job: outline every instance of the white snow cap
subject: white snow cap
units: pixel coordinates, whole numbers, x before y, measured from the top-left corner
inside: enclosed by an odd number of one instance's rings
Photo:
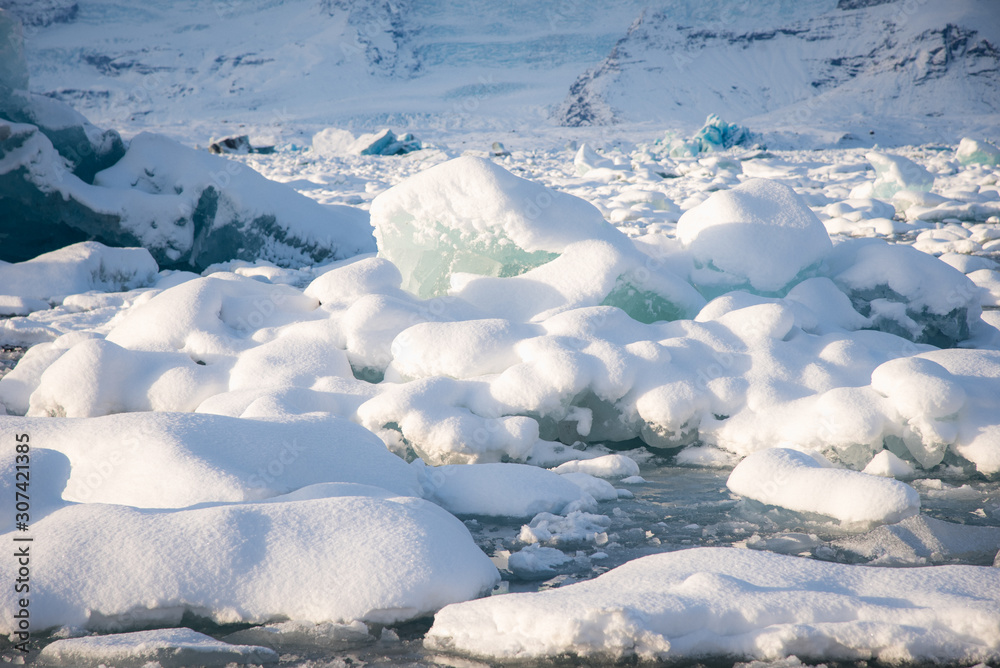
[[[817,453],[781,448],[772,448],[759,451],[748,456],[733,470],[727,482],[729,489],[739,495],[770,505],[780,506],[798,512],[813,512],[833,517],[843,522],[867,522],[892,523],[917,513],[920,506],[919,496],[915,489],[901,482],[855,471],[833,468],[832,464]]]
[[[518,593],[448,606],[438,613],[424,646],[501,660],[557,658],[568,655],[605,660],[634,656],[646,659],[685,659],[711,655],[775,661],[791,655],[818,656],[831,660],[877,660],[889,662],[944,661],[969,664],[1000,659],[997,630],[1000,625],[1000,568],[953,566],[908,569],[853,566],[735,548],[699,548],[642,557],[586,582],[535,593]]]
[[[819,262],[833,246],[823,225],[800,197],[789,187],[779,182],[763,179],[751,179],[731,189],[714,193],[703,203],[685,213],[677,223],[677,236],[692,253],[699,266],[694,275],[695,282],[709,286],[723,284],[747,284],[759,292],[776,292],[787,286],[804,270]]]
[[[359,620],[388,624],[426,615],[449,603],[470,599],[489,591],[499,579],[496,569],[474,542],[465,526],[457,518],[429,502],[365,485],[333,484],[260,503],[212,506],[178,511],[142,510],[124,506],[94,503],[69,506],[31,525],[32,538],[46,549],[32,553],[32,584],[38,587],[31,600],[32,628],[39,631],[65,625],[94,629],[129,628],[152,624],[177,625],[186,610],[222,623],[264,623],[281,617],[317,623]],[[0,601],[0,634],[16,630],[15,596]],[[11,583],[16,576],[17,561],[7,558],[0,566],[0,577]]]

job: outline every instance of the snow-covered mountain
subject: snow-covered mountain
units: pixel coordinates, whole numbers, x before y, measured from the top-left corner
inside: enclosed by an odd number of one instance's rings
[[[470,0],[179,0],[140,4],[119,0],[0,0],[26,22],[26,49],[34,90],[67,101],[98,124],[119,129],[127,136],[151,128],[193,142],[236,131],[270,142],[333,125],[359,131],[390,125],[425,137],[448,132],[531,130],[541,125],[634,124],[694,130],[710,112],[765,132],[769,145],[896,143],[957,140],[963,134],[992,136],[1000,122],[1000,7],[995,0],[817,0],[750,3],[727,0],[629,0],[613,3],[585,0],[564,3]]]
[[[580,76],[555,114],[559,122],[574,126],[645,120],[699,122],[710,112],[766,130],[782,130],[787,136],[808,126],[826,128],[848,145],[874,129],[877,141],[899,141],[924,132],[924,142],[945,128],[958,132],[957,126],[996,127],[1000,105],[1000,4],[992,0],[959,0],[935,3],[894,0],[833,0],[798,4],[795,15],[777,4],[749,16],[735,3],[718,3],[710,20],[704,20],[683,1],[643,12],[600,64]]]

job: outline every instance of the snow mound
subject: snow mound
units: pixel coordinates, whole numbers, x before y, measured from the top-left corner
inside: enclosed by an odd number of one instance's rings
[[[32,628],[42,630],[65,625],[94,629],[128,629],[150,624],[177,624],[186,610],[220,623],[264,623],[285,618],[317,623],[361,621],[389,624],[429,614],[447,604],[473,598],[493,588],[499,576],[460,521],[432,503],[409,497],[396,497],[386,490],[362,485],[340,485],[337,497],[225,505],[178,511],[144,510],[108,504],[85,504],[67,507],[32,525],[32,538],[46,549],[32,554],[32,584],[38,587],[31,601]],[[1,603],[0,633],[14,631],[14,599]],[[15,560],[7,560],[0,572],[9,582],[14,576]]]
[[[69,458],[73,466],[61,495],[66,501],[121,504],[145,508],[181,508],[201,503],[253,501],[284,494],[309,485],[328,482],[358,483],[383,487],[402,497],[422,495],[416,472],[402,460],[389,452],[377,437],[352,422],[331,416],[306,416],[266,421],[187,413],[150,412],[121,414],[95,418],[49,420],[42,418],[0,417],[4,431],[22,431]]]
[[[790,655],[827,660],[875,660],[889,662],[984,662],[1000,658],[1000,570],[973,566],[897,569],[841,565],[757,551],[726,548],[699,548],[638,558],[593,580],[537,593],[518,593],[448,606],[437,614],[424,646],[501,660],[553,659],[567,655],[596,660],[611,660],[634,656],[652,660],[686,659],[722,655],[747,659],[776,660]]]
[[[772,448],[751,454],[736,466],[727,480],[727,485],[735,494],[761,502],[799,512],[819,513],[847,523],[893,523],[916,514],[921,506],[917,491],[905,483],[855,471],[834,468],[830,462],[817,453],[780,448]]]
[[[0,292],[6,295],[39,299],[54,299],[58,301],[61,297],[92,291],[116,292],[150,286],[157,280],[158,266],[145,248],[110,248],[98,242],[88,241],[67,246],[61,249],[40,255],[30,260],[11,264],[0,264]]]
[[[594,497],[569,480],[550,471],[533,466],[509,463],[487,463],[474,465],[452,465],[422,468],[430,491],[426,496],[454,514],[502,517],[530,518],[541,512],[563,513],[582,508],[596,507]]]
[[[222,668],[228,665],[275,664],[280,660],[278,654],[271,649],[255,646],[229,644],[186,628],[175,628],[57,640],[44,647],[37,659],[40,665],[79,668],[94,668],[110,665],[120,668],[140,668],[154,662],[163,668],[169,668],[195,665]]]
[[[556,467],[553,471],[560,474],[573,473],[584,473],[601,478],[626,478],[639,475],[640,470],[638,464],[628,456],[617,454],[611,454],[588,459],[568,461]]]
[[[823,225],[800,197],[789,187],[778,182],[761,179],[751,179],[734,188],[712,194],[705,202],[685,213],[677,223],[677,235],[695,259],[694,281],[704,289],[715,294],[738,287],[746,287],[759,293],[777,293],[796,280],[800,280],[825,257],[833,246]]]

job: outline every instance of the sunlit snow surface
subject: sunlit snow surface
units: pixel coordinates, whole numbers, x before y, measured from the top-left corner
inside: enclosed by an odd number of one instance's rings
[[[735,546],[827,562],[892,566],[992,565],[1000,546],[1000,441],[996,419],[1000,390],[1000,264],[1000,168],[957,158],[954,145],[883,150],[909,159],[934,178],[930,192],[860,151],[747,152],[672,159],[658,136],[624,131],[616,143],[597,131],[579,131],[576,138],[599,146],[601,163],[581,171],[567,130],[503,139],[512,156],[489,158],[489,135],[444,136],[434,147],[401,157],[330,156],[282,145],[275,154],[233,157],[321,202],[369,208],[376,197],[415,174],[425,173],[424,210],[458,198],[448,179],[430,180],[426,171],[466,152],[532,182],[499,207],[517,208],[529,225],[548,187],[576,197],[589,232],[560,231],[559,245],[509,233],[522,250],[583,258],[560,273],[544,274],[545,260],[502,273],[475,264],[444,272],[425,301],[402,290],[400,270],[380,256],[297,270],[235,261],[197,275],[167,271],[128,291],[97,283],[87,271],[60,273],[58,286],[24,298],[1,323],[0,399],[11,413],[36,415],[22,428],[38,436],[38,467],[67,485],[47,492],[45,511],[54,536],[73,518],[110,532],[108,519],[59,506],[90,499],[157,509],[226,502],[220,509],[169,510],[161,522],[179,532],[213,513],[243,519],[223,536],[231,545],[256,531],[277,558],[280,531],[253,528],[279,512],[257,502],[310,484],[281,515],[307,526],[332,512],[407,513],[422,529],[408,544],[429,564],[472,547],[456,526],[410,496],[422,496],[456,514],[506,580],[500,590],[523,592],[567,587],[644,556],[690,548]],[[205,622],[258,622],[282,604],[278,592],[247,600],[225,582],[200,601],[178,583],[196,628],[235,643],[277,647],[287,665],[319,665],[346,658],[399,664],[456,665],[420,644],[429,621],[380,632],[378,624],[407,616],[367,613],[364,591],[348,613],[371,623],[368,635],[321,601],[291,609],[305,625],[255,632]],[[775,495],[736,494],[726,481],[743,455],[771,446],[820,449],[840,467],[894,474],[919,494],[919,515],[905,490],[897,512],[881,517],[845,511],[840,519]],[[788,230],[826,228],[833,248],[796,237],[754,248],[779,266],[760,266],[737,248],[724,248],[725,268],[711,262],[720,245],[709,243],[700,268],[680,243],[678,221],[717,191],[727,191],[753,179],[768,179],[792,190]],[[594,269],[636,276],[630,240],[657,263],[645,297],[679,305],[674,322],[639,323],[601,304],[616,283]],[[276,422],[315,466],[287,460],[287,442],[218,449],[212,438],[250,443],[256,426],[228,426],[237,417]],[[396,454],[447,466],[381,465],[370,441],[332,419],[301,415],[316,411],[345,417],[375,431]],[[104,474],[101,464],[118,456],[108,437],[133,417],[145,459]],[[475,595],[490,579],[478,562],[442,601],[417,592],[428,608]],[[330,443],[354,465],[336,475],[336,457],[308,454],[324,428],[345,436]],[[108,588],[88,593],[114,611],[128,610],[130,592]],[[397,515],[373,536],[345,519],[357,538],[390,547]],[[498,459],[561,468],[485,475]],[[296,560],[326,559],[319,546],[303,539],[290,547]],[[157,488],[157,467],[189,470],[188,479]],[[52,414],[73,418],[62,437],[35,422]],[[899,187],[872,200],[873,166]],[[383,199],[385,211],[414,211],[403,190]],[[863,512],[886,490],[874,481],[855,499]],[[143,510],[103,510],[141,528]],[[722,203],[711,219],[716,224],[745,204]],[[170,624],[181,618],[177,605],[149,618]],[[171,412],[146,426],[135,411]],[[930,344],[950,337],[960,350],[937,352]],[[191,557],[166,555],[163,564],[187,568]],[[511,298],[520,294],[550,300],[548,308]],[[388,500],[364,486],[376,483],[394,489]],[[216,551],[220,570],[241,553]],[[985,631],[981,637],[995,655],[1000,638]],[[878,237],[893,245],[868,245],[851,239]],[[538,292],[544,285],[562,285],[556,297]],[[371,555],[374,569],[398,567]],[[643,338],[667,343],[667,357]],[[618,425],[618,413],[643,419]],[[610,456],[614,448],[640,465]],[[477,190],[465,192],[474,211]]]

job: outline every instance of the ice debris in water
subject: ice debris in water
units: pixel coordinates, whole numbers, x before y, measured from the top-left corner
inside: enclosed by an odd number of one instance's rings
[[[186,666],[223,667],[231,665],[269,665],[278,663],[279,655],[272,649],[256,646],[223,642],[186,628],[173,628],[57,640],[44,647],[38,656],[38,662],[45,666],[76,668],[94,668],[110,665],[122,668],[156,665],[162,668],[181,668]]]
[[[818,453],[797,451],[786,448],[771,448],[751,454],[736,466],[727,480],[727,485],[735,494],[767,504],[795,511],[816,513],[833,517],[843,522],[893,523],[916,514],[921,506],[917,491],[905,483],[856,471],[836,468]]]

